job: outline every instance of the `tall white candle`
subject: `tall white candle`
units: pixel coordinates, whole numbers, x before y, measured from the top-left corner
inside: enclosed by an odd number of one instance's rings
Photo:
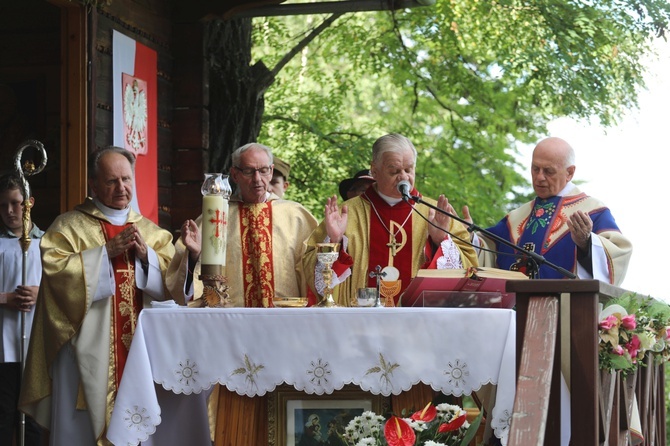
[[[227,222],[228,210],[228,200],[224,199],[222,195],[204,195],[203,200],[202,223],[202,240],[201,263],[204,265],[220,265],[225,266],[226,262]]]

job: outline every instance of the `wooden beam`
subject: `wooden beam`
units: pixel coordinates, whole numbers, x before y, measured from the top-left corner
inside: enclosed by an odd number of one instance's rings
[[[83,201],[87,193],[86,171],[87,147],[87,65],[88,58],[86,45],[87,27],[86,9],[76,3],[56,1],[53,3],[61,7],[61,51],[63,58],[61,77],[61,175],[61,213],[70,210]]]
[[[554,368],[556,341],[558,329],[558,299],[554,297],[530,297],[526,313],[523,348],[520,353],[520,366],[517,379],[517,387],[509,439],[508,444],[515,446],[544,445],[550,402],[550,398]],[[549,444],[554,444],[552,439]]]
[[[426,6],[431,6],[435,4],[435,0],[347,0],[343,1],[332,1],[292,4],[281,4],[265,6],[243,10],[237,13],[232,13],[229,18],[245,18],[278,16],[288,16],[299,15],[340,13],[394,10],[412,8]]]

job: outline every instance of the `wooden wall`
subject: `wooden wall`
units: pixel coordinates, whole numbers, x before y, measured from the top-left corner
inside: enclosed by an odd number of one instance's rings
[[[4,88],[0,86],[0,171],[13,169],[13,155],[19,143],[29,137],[44,142],[49,158],[46,171],[29,179],[36,200],[32,218],[45,230],[57,215],[72,208],[86,193],[83,154],[111,144],[113,140],[112,30],[116,30],[156,51],[158,56],[158,187],[159,225],[175,233],[186,218],[196,218],[202,209],[200,191],[209,143],[209,95],[207,79],[208,68],[203,53],[201,14],[170,0],[114,0],[108,5],[88,10],[66,0],[22,0],[2,3],[0,7],[0,84],[8,85],[20,95],[18,104],[28,129],[14,132],[7,130],[19,128],[14,122],[8,123],[18,112],[5,109],[9,102],[2,97]],[[80,8],[83,26],[78,30],[67,26],[67,8]],[[66,45],[78,40],[83,42],[82,58],[70,60]],[[81,139],[67,138],[73,116],[80,117]],[[69,104],[69,91],[79,85],[82,95],[74,98],[75,104]],[[74,198],[63,198],[71,191]]]
[[[160,226],[171,230],[172,186],[171,173],[172,169],[173,85],[173,58],[171,52],[172,26],[170,22],[170,3],[163,0],[114,0],[111,5],[95,10],[91,22],[91,35],[95,37],[92,46],[92,68],[90,85],[91,97],[90,106],[92,114],[94,140],[90,149],[107,146],[113,143],[113,87],[112,83],[113,65],[112,33],[116,30],[146,46],[156,51],[158,56],[158,187],[159,221]]]
[[[203,26],[200,21],[176,15],[174,26],[174,94],[172,200],[172,230],[177,231],[186,219],[195,219],[202,212],[202,196],[200,190],[203,180],[209,146],[209,104],[208,69],[203,50]]]
[[[195,219],[201,212],[201,187],[209,142],[209,126],[207,75],[207,63],[203,55],[202,24],[196,15],[186,16],[180,8],[170,6],[172,2],[161,0],[114,0],[111,5],[97,11],[93,26],[96,39],[93,90],[95,94],[94,112],[95,128],[95,144],[101,146],[111,143],[112,113],[112,88],[111,83],[113,50],[111,46],[112,30],[118,30],[158,52],[158,166],[160,225],[176,234],[185,219]]]
[[[60,176],[60,51],[60,9],[42,0],[23,0],[19,2],[2,2],[0,9],[0,160],[0,171],[14,170],[13,158],[16,150],[22,142],[28,139],[36,139],[44,144],[48,157],[47,167],[41,174],[27,178],[36,201],[31,215],[38,226],[45,230],[59,212]],[[25,149],[24,160],[30,158],[33,154],[31,149]]]

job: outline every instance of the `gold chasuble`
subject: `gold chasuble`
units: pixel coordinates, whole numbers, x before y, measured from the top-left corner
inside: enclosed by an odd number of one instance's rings
[[[226,264],[224,274],[228,281],[228,293],[234,306],[239,307],[271,307],[274,296],[287,297],[306,297],[307,287],[302,267],[302,259],[305,248],[305,242],[316,226],[316,219],[301,205],[292,201],[280,199],[275,194],[269,194],[266,203],[243,203],[238,195],[234,194],[230,201],[227,230]],[[186,289],[188,269],[188,256],[183,242],[179,238],[175,244],[176,253],[169,267],[166,279],[168,289],[177,302],[189,301],[190,290]],[[198,306],[202,295],[203,283],[197,278],[200,274],[200,259],[193,270],[193,305]],[[200,227],[202,215],[196,221]]]
[[[388,276],[381,279],[388,282],[383,283],[381,291],[393,296],[393,302],[386,303],[396,305],[400,295],[416,275],[419,269],[427,267],[436,253],[428,235],[428,223],[415,212],[407,202],[400,202],[392,207],[378,195],[374,187],[369,187],[363,195],[344,202],[349,210],[345,235],[348,240],[345,252],[342,248],[338,261],[332,267],[339,277],[350,266],[352,274],[343,282],[334,287],[334,296],[338,305],[349,306],[356,298],[357,289],[376,286],[376,279],[369,274],[378,266],[386,271],[390,271],[391,281]],[[478,265],[474,248],[458,239],[469,241],[469,235],[464,225],[451,218],[449,228],[444,228],[454,235],[452,239],[460,252],[463,268]],[[315,285],[316,244],[324,242],[327,236],[325,224],[323,221],[309,239],[303,263],[310,287]],[[411,201],[417,212],[428,218],[430,209],[425,204],[417,204]],[[427,202],[436,205],[434,200],[421,197]],[[414,189],[412,195],[419,195]],[[318,293],[314,287],[313,292]]]
[[[109,276],[109,266],[103,263],[106,241],[122,230],[123,226],[113,226],[91,199],[87,198],[85,202],[56,218],[41,240],[43,275],[37,300],[19,407],[34,418],[39,424],[48,428],[52,418],[59,414],[52,414],[52,373],[55,361],[62,353],[68,355],[75,354],[80,376],[77,408],[87,409],[98,445],[108,445],[105,434],[139,313],[142,307],[149,304],[152,297],[136,289],[134,255],[121,255],[112,260],[116,289],[113,295],[94,300],[101,278]],[[171,234],[130,209],[126,222],[136,224],[146,244],[155,251],[163,278],[174,252]],[[158,301],[166,296],[152,296]]]

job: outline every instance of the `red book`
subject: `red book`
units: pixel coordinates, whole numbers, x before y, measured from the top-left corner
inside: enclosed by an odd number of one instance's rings
[[[399,300],[399,306],[408,307],[418,306],[429,307],[513,308],[515,304],[515,294],[505,292],[505,285],[507,280],[528,280],[527,276],[520,272],[504,270],[495,268],[475,267],[468,269],[420,269]]]

